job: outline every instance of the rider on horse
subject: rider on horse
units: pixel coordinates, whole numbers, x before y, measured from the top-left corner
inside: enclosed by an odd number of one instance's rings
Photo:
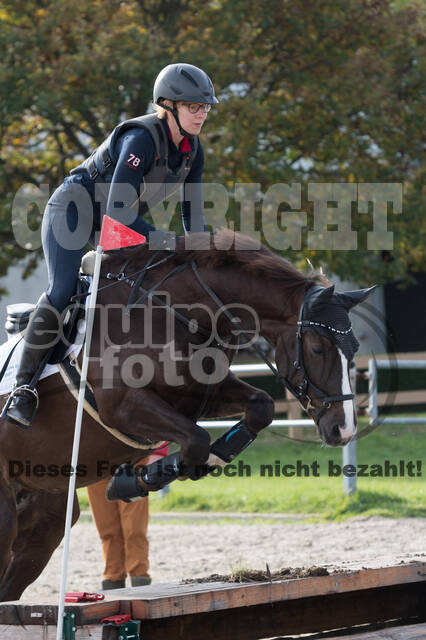
[[[201,186],[204,156],[198,137],[211,105],[218,103],[211,80],[204,71],[190,64],[170,64],[161,71],[154,84],[153,101],[156,112],[120,123],[97,149],[65,179],[49,200],[44,213],[42,228],[43,247],[48,269],[49,284],[47,290],[41,297],[26,330],[24,346],[14,389],[3,410],[2,417],[25,428],[30,425],[38,407],[38,395],[35,385],[50,348],[58,339],[61,316],[75,290],[80,265],[87,243],[96,244],[95,233],[100,231],[103,212],[145,236],[152,232],[149,240],[159,248],[169,248],[169,235],[157,231],[144,218],[146,212],[184,184],[184,189],[181,197],[182,217],[185,232],[204,230],[205,225],[202,204]]]

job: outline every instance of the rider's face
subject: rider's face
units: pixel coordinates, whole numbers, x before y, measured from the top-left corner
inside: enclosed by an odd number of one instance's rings
[[[183,129],[192,135],[198,135],[207,117],[207,113],[205,111],[203,107],[198,109],[197,113],[191,113],[188,107],[188,103],[182,103],[182,102],[178,104],[179,119]]]

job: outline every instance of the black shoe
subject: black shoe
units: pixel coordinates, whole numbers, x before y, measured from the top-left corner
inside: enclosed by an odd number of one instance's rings
[[[142,576],[131,576],[131,585],[132,587],[136,587],[147,586],[151,584],[152,580],[150,576],[146,575]]]
[[[109,590],[125,588],[125,581],[124,579],[122,580],[113,581],[111,580],[103,580],[102,583],[102,591]]]
[[[36,413],[39,402],[38,394],[35,387],[42,373],[51,351],[58,340],[59,326],[59,315],[57,311],[51,304],[45,292],[41,297],[36,308],[31,315],[30,320],[25,332],[25,341],[16,378],[16,384],[3,409],[0,417],[24,428],[29,427]]]

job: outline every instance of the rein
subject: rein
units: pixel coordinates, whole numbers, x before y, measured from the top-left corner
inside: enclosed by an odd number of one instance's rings
[[[146,299],[149,295],[155,303],[165,308],[181,322],[187,327],[191,334],[201,334],[203,339],[210,336],[210,333],[202,327],[195,327],[194,322],[189,320],[182,314],[166,303],[160,298],[152,293],[162,283],[177,273],[187,268],[188,263],[179,265],[157,283],[150,289],[145,289],[141,284],[147,271],[167,261],[176,255],[176,252],[171,252],[164,258],[151,265],[152,261],[163,251],[161,250],[156,251],[143,268],[127,276],[125,270],[131,261],[132,257],[126,260],[118,274],[108,272],[104,278],[114,281],[99,288],[99,292],[121,283],[125,283],[133,289],[126,305],[126,314],[129,314],[131,309],[142,299]],[[90,295],[89,291],[84,293],[75,295],[71,298],[72,303]],[[135,303],[134,300],[139,290],[143,292],[143,296]]]

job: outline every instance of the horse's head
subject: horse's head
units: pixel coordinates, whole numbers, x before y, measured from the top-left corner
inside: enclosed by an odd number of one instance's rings
[[[353,333],[348,313],[351,308],[365,299],[375,287],[343,293],[335,293],[334,287],[312,286],[304,295],[300,308],[296,326],[289,324],[277,342],[276,361],[279,372],[285,378],[286,384],[315,421],[322,440],[329,445],[338,446],[347,444],[356,432],[356,412],[349,374],[352,361],[359,345]]]

